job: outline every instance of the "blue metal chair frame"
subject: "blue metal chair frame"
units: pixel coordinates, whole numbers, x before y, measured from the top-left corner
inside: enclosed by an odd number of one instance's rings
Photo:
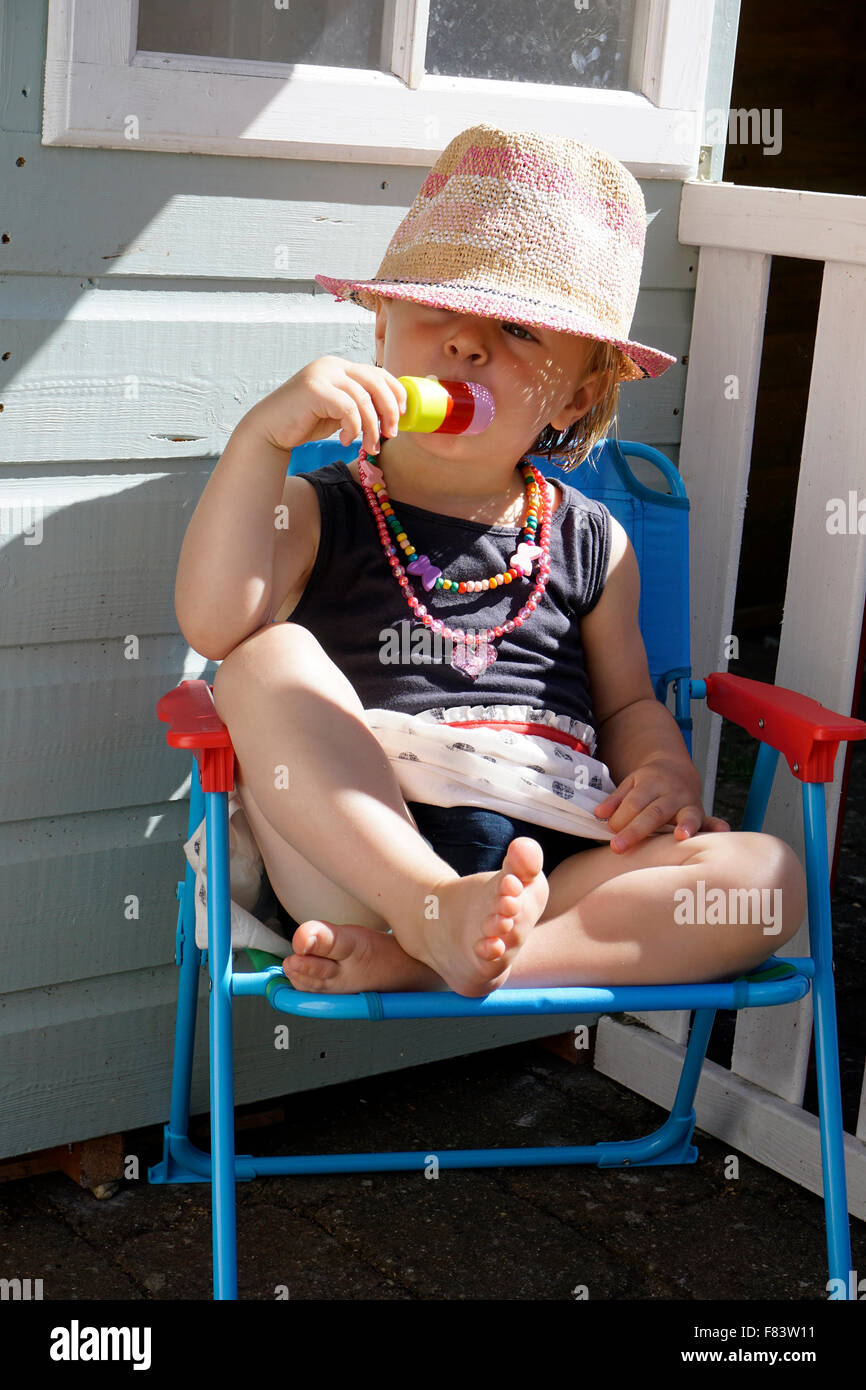
[[[168,738],[171,744],[194,749],[188,837],[206,817],[209,953],[195,947],[194,875],[190,865],[178,886],[177,960],[180,970],[170,1118],[164,1130],[163,1160],[148,1170],[150,1182],[211,1182],[212,1188],[214,1297],[225,1301],[237,1298],[235,1183],[264,1175],[387,1171],[423,1169],[431,1151],[262,1158],[234,1153],[232,1010],[234,997],[263,996],[276,1012],[312,1018],[381,1020],[441,1017],[465,1018],[689,1009],[695,1011],[677,1092],[669,1115],[660,1128],[641,1138],[583,1146],[435,1151],[441,1168],[585,1164],[607,1167],[694,1163],[698,1152],[690,1140],[697,1120],[693,1104],[716,1010],[779,1005],[802,998],[812,987],[829,1274],[848,1290],[851,1264],[834,986],[824,782],[832,779],[837,742],[866,737],[866,726],[793,695],[814,719],[821,711],[824,757],[818,778],[802,782],[810,945],[809,957],[771,957],[754,973],[728,982],[589,988],[502,989],[477,1000],[447,992],[367,993],[339,997],[301,992],[291,986],[276,958],[252,951],[253,973],[232,971],[229,908],[228,793],[234,781],[229,735],[214,712],[209,724],[223,734],[205,734],[199,717],[196,736]],[[663,455],[645,446],[608,440],[594,453],[595,475],[585,464],[575,476],[583,493],[600,497],[628,529],[642,570],[641,624],[657,696],[665,702],[670,684],[675,686],[677,720],[691,754],[690,700],[707,698],[712,680],[691,680],[688,656],[688,501],[679,473]],[[207,959],[209,973],[211,1155],[195,1147],[188,1136],[199,970]],[[780,750],[761,741],[741,829],[761,830]],[[631,473],[625,454],[640,456],[658,466],[671,488],[670,496],[646,487]],[[330,442],[293,452],[292,471],[307,471],[346,453]],[[224,790],[204,791],[198,765],[208,747],[225,762]],[[661,579],[654,593],[652,545],[666,557]],[[758,682],[738,681],[737,686],[773,692]],[[794,771],[803,772],[785,750]],[[672,587],[672,572],[683,580]]]

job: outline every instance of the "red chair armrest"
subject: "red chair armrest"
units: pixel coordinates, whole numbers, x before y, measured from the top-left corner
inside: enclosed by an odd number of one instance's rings
[[[706,677],[707,707],[737,724],[756,738],[783,753],[794,775],[803,782],[831,782],[838,742],[866,739],[866,722],[842,715],[828,709],[810,698],[785,688],[725,673],[712,673]]]
[[[211,687],[204,679],[186,680],[160,698],[155,708],[160,720],[170,724],[165,736],[170,746],[193,750],[199,764],[203,791],[231,791],[234,786],[234,752],[229,732],[215,710]]]

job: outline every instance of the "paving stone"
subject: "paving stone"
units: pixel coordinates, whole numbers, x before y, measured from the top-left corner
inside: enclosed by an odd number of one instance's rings
[[[65,1222],[38,1190],[39,1179],[7,1184],[0,1188],[0,1279],[41,1280],[41,1301],[135,1299],[143,1297],[143,1287],[119,1269],[110,1249],[104,1249],[98,1240],[87,1239]],[[38,1298],[38,1287],[31,1281],[30,1299]],[[26,1297],[27,1285],[22,1285],[22,1297]]]
[[[239,1202],[237,1215],[238,1295],[241,1300],[282,1301],[342,1299],[351,1300],[384,1300],[410,1297],[389,1274],[369,1265],[350,1248],[347,1234],[338,1239],[319,1223],[267,1203],[250,1206]],[[137,1271],[153,1297],[163,1300],[212,1299],[212,1269],[210,1208],[196,1203],[183,1226],[147,1232],[125,1244],[119,1262]]]
[[[512,1197],[489,1171],[440,1170],[438,1178],[425,1178],[424,1174],[372,1175],[320,1206],[315,1213],[315,1221],[341,1237],[350,1231],[353,1246],[366,1260],[375,1261],[417,1297],[425,1300],[512,1299],[625,1298],[629,1281],[618,1260],[606,1252],[594,1238],[569,1228],[530,1202]],[[634,1280],[634,1297],[656,1297],[649,1280]]]

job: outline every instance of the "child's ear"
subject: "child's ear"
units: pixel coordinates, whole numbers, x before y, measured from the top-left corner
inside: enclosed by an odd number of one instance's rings
[[[600,369],[583,380],[569,403],[551,419],[550,423],[557,431],[564,432],[580,419],[602,399],[609,387],[612,375],[611,369]]]
[[[384,348],[387,319],[387,309],[385,300],[377,296],[375,312],[375,363],[384,362]]]

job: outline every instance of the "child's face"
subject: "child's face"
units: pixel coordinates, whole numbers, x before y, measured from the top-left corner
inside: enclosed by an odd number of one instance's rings
[[[476,381],[490,389],[497,409],[492,425],[480,436],[424,436],[424,445],[449,448],[449,457],[459,443],[485,451],[498,445],[517,458],[527,451],[548,424],[565,431],[598,401],[606,385],[600,372],[587,377],[586,366],[595,344],[592,340],[543,328],[530,328],[507,321],[418,305],[404,300],[380,300],[376,315],[377,360],[394,376],[409,375]]]

